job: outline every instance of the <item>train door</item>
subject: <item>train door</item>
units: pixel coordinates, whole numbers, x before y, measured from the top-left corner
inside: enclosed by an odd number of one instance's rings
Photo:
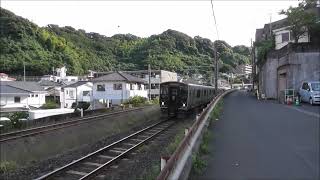
[[[179,97],[177,96],[179,95],[178,90],[179,90],[178,87],[169,87],[169,93],[168,110],[168,114],[171,115],[169,116],[176,115],[178,108]]]

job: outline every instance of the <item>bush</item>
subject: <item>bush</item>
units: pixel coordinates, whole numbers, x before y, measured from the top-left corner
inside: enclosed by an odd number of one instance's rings
[[[81,109],[86,110],[90,107],[90,103],[89,102],[85,102],[81,101],[80,103],[79,101],[77,106],[76,103],[72,103],[72,106],[70,107],[77,109]]]
[[[28,113],[26,112],[15,112],[11,114],[10,113],[9,117],[12,127],[16,128],[20,128],[22,127],[22,123],[20,119],[27,119],[28,117]]]
[[[151,102],[153,104],[159,104],[159,97],[152,99]]]
[[[143,104],[145,104],[147,100],[148,99],[140,96],[133,96],[135,97],[131,97],[123,104],[132,104],[133,106],[137,106]]]
[[[3,161],[5,162],[0,162],[0,172],[1,174],[11,172],[9,171],[14,171],[17,167],[16,163],[11,161],[10,162],[8,161]]]
[[[43,105],[40,107],[43,109],[54,109],[59,108],[59,105],[53,101],[49,101],[47,102]]]

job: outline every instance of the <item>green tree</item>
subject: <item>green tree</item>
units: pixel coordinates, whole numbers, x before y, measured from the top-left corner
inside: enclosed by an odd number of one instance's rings
[[[300,37],[302,36],[316,24],[316,15],[312,12],[306,11],[310,8],[314,7],[316,3],[316,0],[304,0],[300,3],[299,3],[298,7],[292,7],[290,6],[287,10],[283,10],[278,14],[284,15],[288,16],[287,17],[288,24],[294,38],[294,42],[297,43]]]

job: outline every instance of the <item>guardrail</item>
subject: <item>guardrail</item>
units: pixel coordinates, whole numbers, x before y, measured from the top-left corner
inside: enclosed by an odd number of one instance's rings
[[[186,150],[191,143],[191,141],[195,134],[197,132],[200,125],[204,121],[206,116],[207,116],[210,109],[215,107],[215,106],[221,98],[222,98],[227,94],[235,90],[233,89],[224,92],[215,97],[210,103],[203,111],[200,115],[199,117],[192,126],[187,134],[179,145],[175,152],[170,157],[170,158],[165,166],[158,176],[156,180],[166,180],[175,170],[179,161]]]

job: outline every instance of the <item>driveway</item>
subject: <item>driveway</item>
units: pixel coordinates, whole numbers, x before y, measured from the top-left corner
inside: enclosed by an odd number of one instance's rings
[[[319,180],[319,128],[319,118],[313,114],[304,113],[292,108],[288,108],[286,105],[278,104],[273,101],[259,101],[245,92],[241,91],[237,91],[228,95],[224,100],[224,109],[220,119],[209,129],[212,133],[214,137],[208,146],[211,153],[208,159],[208,165],[204,173],[199,179],[239,180]],[[304,105],[298,108],[309,107]]]

